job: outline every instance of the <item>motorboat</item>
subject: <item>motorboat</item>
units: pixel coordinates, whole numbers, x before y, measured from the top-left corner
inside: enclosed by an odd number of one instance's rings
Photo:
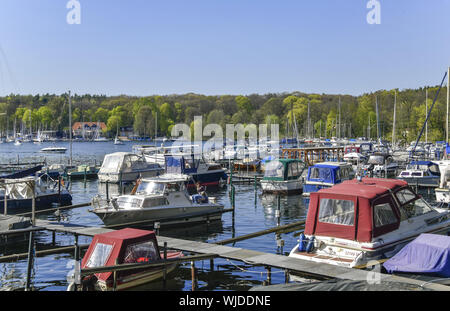
[[[67,171],[67,175],[71,180],[84,179],[97,179],[98,177],[99,167],[91,165],[80,165],[75,168]]]
[[[407,181],[411,185],[426,187],[439,187],[440,178],[440,174],[439,165],[431,161],[413,161],[407,165],[405,170],[401,171],[397,178],[398,179]]]
[[[188,175],[192,177],[191,181],[189,182],[188,187],[193,187],[195,183],[207,187],[215,187],[220,186],[226,183],[228,177],[224,168],[217,164],[206,161],[202,155],[196,155],[193,153],[180,153],[182,154],[166,155],[165,160],[165,169],[167,173],[175,173]]]
[[[12,179],[5,179],[2,181],[4,190],[6,188],[7,214],[17,214],[25,211],[30,212],[32,208],[33,194],[33,184],[35,180],[35,177],[28,177]],[[36,182],[36,192],[34,193],[36,210],[51,208],[52,204],[56,203],[62,206],[70,205],[72,201],[72,195],[65,189],[64,185],[57,182],[43,182],[39,177]],[[4,212],[5,191],[0,196],[0,212]]]
[[[289,256],[300,259],[329,264],[355,268],[362,268],[370,262],[392,257],[406,244],[422,233],[447,234],[450,230],[450,213],[447,209],[435,208],[431,206],[404,181],[393,179],[367,178],[357,178],[311,194],[304,234],[300,236],[299,242],[291,251]]]
[[[392,178],[396,177],[397,171],[399,167],[397,162],[395,162],[392,156],[386,153],[374,153],[369,156],[366,164],[362,166],[362,168],[367,176],[371,177]]]
[[[123,229],[94,235],[89,247],[82,260],[81,265],[81,269],[112,266],[119,264],[145,264],[162,262],[164,258],[164,252],[159,249],[156,236],[153,231],[142,230],[130,228]],[[116,284],[114,284],[114,273],[110,271],[86,276],[81,281],[81,290],[96,290],[100,291],[121,290],[125,290],[134,288],[162,278],[165,270],[166,274],[170,273],[177,267],[177,263],[171,263],[169,262],[166,267],[140,268],[130,270],[120,271],[116,272]],[[166,258],[170,260],[183,257],[183,253],[179,251],[166,250]],[[71,283],[68,289],[73,289],[73,283]]]
[[[366,163],[367,161],[367,157],[362,154],[358,152],[352,152],[344,154],[343,160],[351,164],[355,172],[356,171],[357,171],[359,167],[360,167]]]
[[[435,191],[436,200],[439,204],[447,206],[449,206],[450,202],[450,160],[444,160],[437,162],[439,164],[440,174],[440,180],[439,187],[434,189]]]
[[[67,149],[68,148],[62,147],[48,147],[40,150],[40,152],[45,153],[66,153]]]
[[[173,225],[197,222],[217,220],[221,219],[221,212],[225,206],[215,203],[215,198],[209,198],[206,193],[200,194],[189,195],[186,185],[191,178],[190,176],[181,174],[165,174],[151,178],[144,178],[137,183],[137,187],[135,191],[128,195],[122,195],[114,198],[105,204],[95,197],[92,202],[93,212],[103,221],[106,226],[116,226],[136,224],[151,224],[155,222],[168,225]]]
[[[99,182],[108,182],[115,183],[136,181],[140,177],[152,177],[163,173],[164,169],[159,164],[147,162],[145,158],[134,153],[122,152],[117,152],[105,155],[102,165],[98,173]]]
[[[243,159],[235,161],[234,164],[234,170],[239,171],[245,171],[256,172],[260,170],[261,162],[261,160],[257,158],[253,158],[247,157]]]
[[[324,188],[328,188],[333,186],[343,181],[348,180],[354,178],[355,174],[351,164],[346,162],[322,162],[309,167],[306,179],[303,186],[303,195],[307,196],[314,192]]]
[[[295,159],[275,159],[265,163],[265,173],[263,178],[261,181],[261,186],[264,193],[298,194],[302,193],[303,187],[303,181],[302,174],[305,169],[305,164],[301,160]]]

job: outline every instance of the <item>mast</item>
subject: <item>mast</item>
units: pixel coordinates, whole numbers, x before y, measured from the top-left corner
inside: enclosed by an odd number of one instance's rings
[[[71,93],[69,89],[69,91],[69,128],[69,155],[70,153],[69,165],[72,165],[72,115],[71,98]]]
[[[394,101],[394,105],[393,120],[393,124],[392,141],[392,148],[394,148],[395,140],[395,134],[396,118],[396,105],[397,97],[397,93],[395,90]]]
[[[380,142],[380,135],[379,122],[379,118],[378,103],[378,99],[376,95],[376,110],[377,126],[377,139],[379,144]]]
[[[425,117],[427,117],[428,111],[428,89],[426,89],[426,112]],[[425,127],[426,125],[425,134],[425,142],[428,143],[428,122],[426,122]]]
[[[341,136],[341,99],[339,95],[339,135],[338,137],[340,140]]]
[[[448,117],[449,119],[449,111],[450,93],[450,67],[449,66],[448,71],[447,80],[448,78],[447,85],[447,103],[446,120],[446,143],[448,143],[449,139],[449,125],[448,127],[449,122]]]

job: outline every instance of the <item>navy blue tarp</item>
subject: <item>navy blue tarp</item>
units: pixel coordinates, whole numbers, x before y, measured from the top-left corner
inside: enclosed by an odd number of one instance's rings
[[[421,235],[401,249],[397,254],[385,262],[383,265],[389,273],[397,272],[418,273],[436,274],[442,277],[450,277],[450,237],[448,236],[431,234],[421,234]]]
[[[180,174],[182,171],[182,166],[181,159],[170,156],[166,156],[166,172],[169,173],[173,173]]]
[[[328,165],[322,164],[317,164],[313,166],[308,168],[308,172],[307,179],[309,181],[315,181],[322,182],[331,183],[335,184],[341,180],[337,180],[337,172],[340,168],[337,166]]]

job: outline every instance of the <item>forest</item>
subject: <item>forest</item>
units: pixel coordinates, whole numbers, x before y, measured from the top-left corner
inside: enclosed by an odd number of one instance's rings
[[[72,121],[106,122],[107,126],[106,136],[114,136],[118,127],[132,126],[136,135],[155,137],[155,126],[159,136],[170,136],[173,125],[179,123],[193,125],[194,116],[203,116],[203,125],[215,123],[225,128],[225,124],[268,124],[279,123],[280,136],[292,135],[291,121],[294,117],[300,137],[370,137],[377,138],[376,107],[378,102],[379,124],[379,134],[382,138],[390,141],[392,137],[394,102],[396,97],[396,141],[406,143],[416,140],[426,118],[426,106],[430,109],[439,87],[433,86],[416,89],[393,90],[382,90],[357,96],[333,94],[308,94],[299,92],[240,95],[224,95],[210,96],[191,93],[179,95],[173,95],[136,97],[124,95],[116,96],[94,95],[73,95],[71,99],[72,107]],[[0,131],[12,133],[14,124],[19,131],[21,125],[34,131],[41,130],[68,131],[69,125],[69,114],[68,94],[23,95],[13,94],[0,98]],[[429,120],[428,131],[428,141],[445,140],[446,100],[447,89],[442,87]]]

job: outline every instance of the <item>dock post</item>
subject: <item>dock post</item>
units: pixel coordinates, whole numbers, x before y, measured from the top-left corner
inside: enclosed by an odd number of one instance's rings
[[[254,186],[255,202],[255,207],[257,203],[257,178],[255,175],[254,180]]]
[[[114,270],[113,275],[113,291],[116,291],[117,283],[117,270]],[[117,267],[118,263],[118,258],[116,258],[115,260],[115,264]]]
[[[7,198],[6,187],[5,185],[5,189],[4,202],[4,215],[7,215]]]
[[[84,188],[86,188],[86,182],[87,176],[86,178],[87,171],[86,173],[87,168],[85,165],[84,170]]]
[[[74,256],[75,261],[74,268],[74,281],[75,291],[76,291],[80,282],[79,278],[80,278],[79,272],[80,262],[80,251],[78,241],[78,236],[76,233],[74,236],[74,249],[75,247]]]
[[[285,271],[285,282],[286,284],[289,283],[289,271],[287,268]]]
[[[32,225],[35,226],[35,218],[36,200],[36,180],[33,180],[32,183]]]
[[[25,291],[29,291],[30,289],[31,273],[33,264],[34,244],[34,238],[33,231],[30,231],[29,236],[29,245],[28,254],[27,271],[27,275],[25,287]]]
[[[166,276],[167,272],[166,265],[164,265],[163,276],[163,288],[165,291],[166,287]],[[167,242],[164,242],[164,253],[163,258],[165,262],[167,259]]]
[[[196,271],[195,265],[195,261],[191,261],[191,277],[192,287],[192,291],[195,291],[197,288]]]
[[[267,273],[267,277],[266,284],[269,285],[271,284],[271,267],[269,266],[266,267]]]
[[[109,204],[109,183],[107,179],[106,184],[106,199]]]
[[[214,260],[212,257],[210,260],[210,271],[214,271]]]
[[[58,176],[58,192],[59,206],[61,206],[61,176]]]

